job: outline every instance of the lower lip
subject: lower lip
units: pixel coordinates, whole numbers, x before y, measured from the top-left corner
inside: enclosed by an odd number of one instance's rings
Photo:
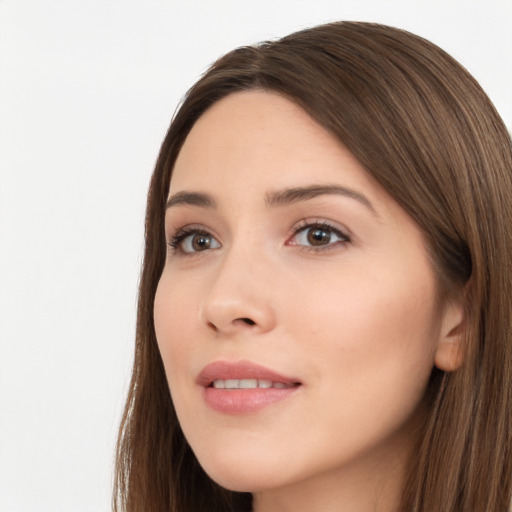
[[[205,388],[205,402],[214,410],[226,414],[238,414],[251,413],[259,411],[270,405],[280,402],[290,397],[297,392],[298,386],[287,388],[265,388],[243,389],[233,389],[229,390],[210,387]]]

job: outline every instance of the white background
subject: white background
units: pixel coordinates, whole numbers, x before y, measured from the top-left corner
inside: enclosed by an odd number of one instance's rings
[[[156,156],[173,111],[185,91],[214,59],[233,47],[283,35],[305,26],[344,18],[375,21],[402,27],[431,39],[457,57],[480,81],[510,127],[512,123],[512,0],[472,1],[313,0],[241,1],[101,1],[73,0],[32,2],[0,0],[0,512],[107,512],[110,508],[113,445],[129,377],[135,320],[136,289],[141,255],[145,193]]]

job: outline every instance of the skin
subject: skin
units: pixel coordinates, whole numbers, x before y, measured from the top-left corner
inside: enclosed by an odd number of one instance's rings
[[[171,246],[155,298],[154,318],[157,337],[173,399],[182,429],[203,468],[215,481],[229,489],[254,493],[254,511],[394,511],[399,501],[407,462],[425,413],[424,394],[434,364],[446,370],[455,369],[462,309],[458,303],[439,304],[436,279],[418,226],[345,148],[294,103],[268,91],[236,92],[213,105],[194,125],[175,163],[169,197],[185,191],[207,193],[216,205],[175,204],[166,211],[166,232],[170,243],[181,228],[201,230],[199,237],[192,234]],[[301,381],[293,396],[254,413],[231,415],[213,411],[204,401],[204,389],[195,382],[203,367],[217,360],[254,362]],[[327,193],[286,203],[269,205],[266,196],[285,189],[325,185],[343,187],[351,194]],[[308,225],[317,223],[322,231],[320,245],[311,245],[313,230]],[[211,245],[192,244],[205,238]]]

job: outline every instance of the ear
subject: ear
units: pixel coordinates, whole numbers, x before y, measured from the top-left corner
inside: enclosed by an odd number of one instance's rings
[[[436,367],[443,371],[450,372],[457,370],[462,365],[464,357],[462,342],[464,330],[464,324],[465,316],[462,301],[452,301],[446,303],[443,308],[440,326],[439,339],[436,349],[434,362]]]

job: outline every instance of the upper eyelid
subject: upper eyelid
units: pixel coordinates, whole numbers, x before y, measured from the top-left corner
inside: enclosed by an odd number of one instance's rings
[[[222,247],[222,243],[208,230],[202,228],[190,226],[185,226],[178,229],[170,236],[166,235],[167,248],[172,250],[173,255],[180,256],[191,256],[212,250],[216,250]],[[210,237],[218,243],[220,247],[209,247],[208,249],[195,251],[194,250],[190,251],[184,249],[185,241],[190,237],[198,234],[201,234]]]
[[[177,234],[185,232],[191,233],[198,232],[206,232],[213,237],[218,238],[214,230],[202,224],[198,223],[189,223],[181,225],[176,225],[179,227],[169,226],[165,225],[166,238],[174,238]]]
[[[332,221],[326,218],[318,217],[304,217],[293,225],[291,229],[292,235],[296,233],[305,228],[318,226],[319,227],[323,227],[330,230],[339,232],[340,233],[349,239],[352,239],[353,235],[351,230],[346,227],[338,222]]]
[[[210,236],[221,243],[219,237],[211,229],[199,224],[189,224],[178,228],[174,228],[171,230],[166,229],[166,240],[168,244],[179,238],[181,241],[188,236],[198,233],[202,233]]]
[[[312,217],[304,217],[294,223],[289,229],[288,235],[286,235],[285,245],[294,236],[301,231],[310,227],[319,227],[336,232],[351,241],[353,238],[353,232],[345,226],[339,223],[323,217],[317,216]],[[199,223],[191,223],[176,228],[166,229],[166,238],[168,245],[182,233],[181,240],[187,236],[196,233],[204,233],[212,237],[222,245],[221,237],[211,228]]]

